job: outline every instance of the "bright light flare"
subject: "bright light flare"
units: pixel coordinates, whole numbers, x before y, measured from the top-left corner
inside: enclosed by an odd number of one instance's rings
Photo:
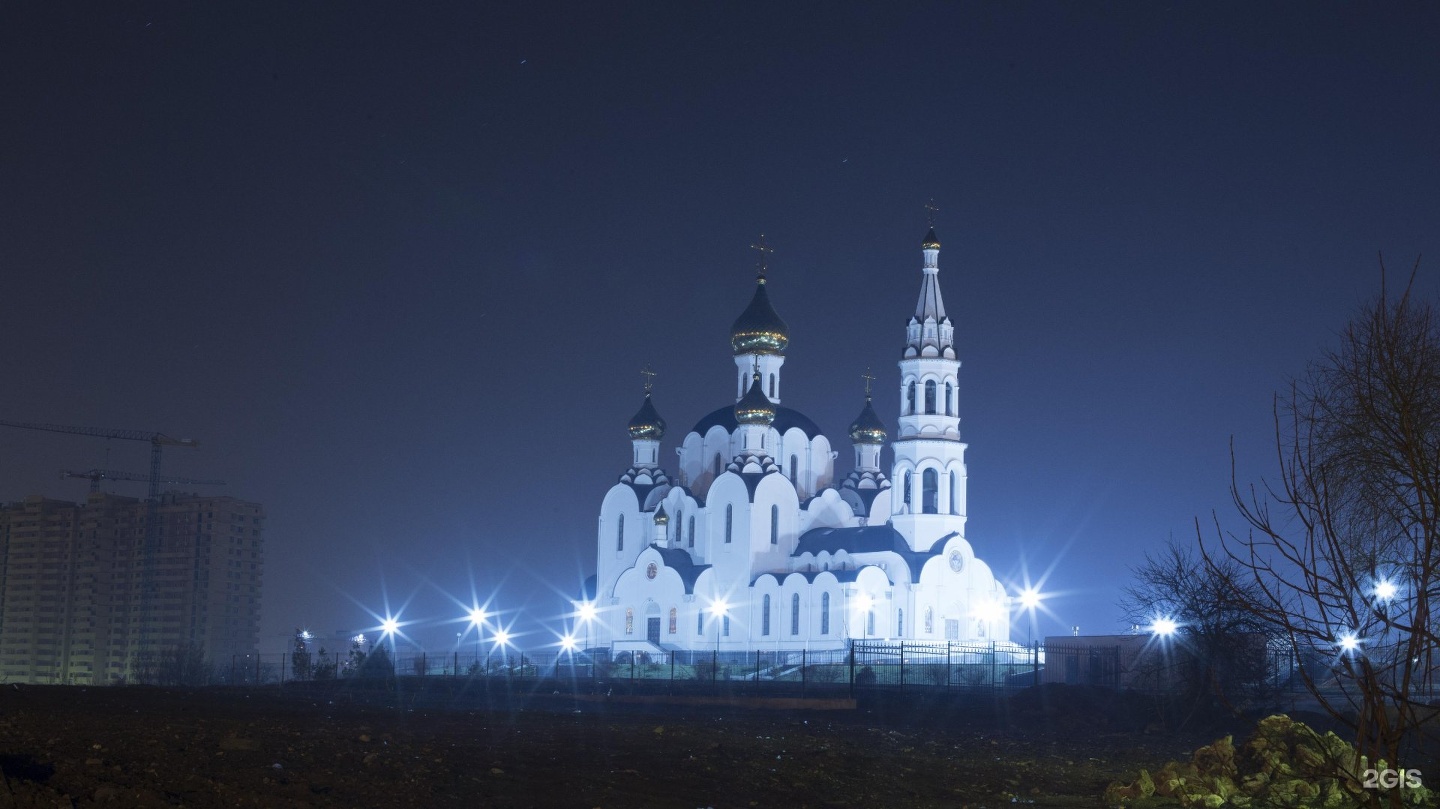
[[[988,623],[992,623],[998,620],[1005,612],[1004,608],[1000,603],[993,601],[986,601],[977,606],[973,612],[973,616]]]
[[[469,610],[468,617],[471,625],[478,627],[483,625],[489,616],[483,608],[476,607]]]
[[[714,617],[721,617],[728,613],[729,607],[728,603],[723,599],[718,599],[710,604],[708,610]]]
[[[1353,653],[1359,648],[1360,642],[1358,638],[1352,633],[1347,633],[1338,640],[1338,644],[1344,652],[1348,652]]]
[[[1041,594],[1033,588],[1025,588],[1019,595],[1019,600],[1022,607],[1028,610],[1033,610],[1038,607],[1042,600]]]
[[[1397,592],[1397,588],[1395,584],[1388,579],[1382,579],[1375,585],[1375,595],[1379,600],[1384,601],[1394,598]]]
[[[579,609],[578,616],[582,622],[588,623],[596,618],[597,614],[597,609],[593,602],[583,602]]]
[[[510,633],[503,629],[497,629],[493,635],[493,639],[496,645],[503,647],[507,645],[511,637]]]
[[[874,599],[867,593],[861,593],[857,599],[858,608],[863,612],[867,612],[874,606]]]
[[[577,643],[576,639],[572,636],[567,634],[560,639],[559,643],[562,650],[567,653],[571,653],[576,649]]]
[[[1178,623],[1171,618],[1167,617],[1161,617],[1154,620],[1150,626],[1150,630],[1152,634],[1163,637],[1168,637],[1174,635],[1178,630]]]
[[[384,635],[389,636],[396,634],[399,629],[399,623],[394,617],[387,617],[381,624],[380,629]]]

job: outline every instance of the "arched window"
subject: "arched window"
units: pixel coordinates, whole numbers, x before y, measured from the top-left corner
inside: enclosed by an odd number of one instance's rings
[[[732,542],[733,512],[733,505],[727,504],[725,514],[725,526],[724,541],[727,545]]]
[[[770,633],[770,622],[771,596],[767,594],[763,596],[762,605],[762,635],[768,636]]]
[[[907,390],[907,404],[906,413],[913,415],[916,411],[916,386],[913,381],[909,383]]]
[[[789,473],[789,477],[792,484],[796,482],[798,474],[798,455],[793,454],[790,456]]]
[[[778,505],[772,505],[770,512],[771,521],[770,530],[770,544],[774,545],[778,545],[779,516]]]
[[[683,511],[677,510],[676,518],[673,522],[675,527],[674,547],[679,547],[682,539],[683,529]],[[668,525],[667,532],[668,534]]]
[[[828,635],[830,627],[830,594],[827,592],[822,594],[821,605],[821,635]]]
[[[716,478],[723,473],[723,465],[720,453],[716,453],[713,459],[713,473]]]
[[[625,635],[633,634],[634,618],[634,613],[632,608],[627,608],[625,615]]]
[[[792,636],[797,636],[799,632],[800,614],[800,597],[798,593],[792,594],[791,605],[791,632]]]
[[[620,514],[617,523],[617,551],[623,551],[624,547],[624,515]]]
[[[672,607],[669,611],[668,633],[673,635],[677,633],[677,620],[678,614],[676,608]]]
[[[769,398],[774,399],[776,386],[776,377],[773,373],[769,375]]]
[[[927,380],[925,383],[925,414],[936,414],[936,397],[937,389],[935,380]]]
[[[945,416],[954,416],[953,399],[953,383],[947,382],[945,386]]]
[[[938,471],[933,468],[926,468],[922,476],[922,512],[928,514],[938,514]]]
[[[934,630],[933,608],[927,607],[925,613],[924,631],[928,635],[933,634]]]
[[[911,506],[911,473],[908,471],[900,473],[903,475],[903,486],[902,503],[907,506]]]
[[[727,638],[730,634],[730,615],[727,613],[722,616],[722,634]]]
[[[897,624],[896,635],[903,638],[904,634],[904,613],[902,608],[897,611]]]
[[[867,636],[875,636],[875,611],[872,609],[867,611],[866,622],[866,629],[865,629]]]
[[[688,520],[688,546],[693,548],[695,543],[695,516],[691,515]]]
[[[705,621],[705,614],[703,610],[699,610],[697,613],[697,635],[704,636],[705,627],[704,625]]]
[[[956,474],[953,470],[949,472],[949,498],[950,502],[949,513],[953,515],[958,515],[958,507]]]

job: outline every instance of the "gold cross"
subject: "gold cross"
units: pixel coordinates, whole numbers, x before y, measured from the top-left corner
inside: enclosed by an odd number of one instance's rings
[[[865,391],[867,395],[867,399],[869,398],[871,391],[871,383],[877,378],[870,373],[870,369],[867,367],[866,372],[860,376],[865,380]]]
[[[647,377],[644,385],[644,389],[647,395],[650,394],[653,388],[653,379],[656,375],[656,372],[652,371],[647,363],[640,373],[646,377]]]
[[[767,261],[766,254],[773,253],[773,248],[769,247],[766,243],[764,234],[762,233],[756,243],[751,245],[750,248],[758,251],[757,267],[760,274],[763,275],[767,272]]]
[[[939,210],[938,206],[936,206],[933,198],[932,197],[929,202],[924,206],[927,211],[928,227],[933,228],[934,226],[935,215]]]

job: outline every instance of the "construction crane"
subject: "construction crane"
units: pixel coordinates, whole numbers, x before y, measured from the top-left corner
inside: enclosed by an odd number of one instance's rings
[[[101,481],[107,480],[128,481],[149,481],[148,476],[113,470],[92,469],[83,472],[68,470],[60,470],[60,479],[88,479],[90,483],[89,492],[94,493],[99,491]],[[162,477],[156,482],[166,485],[190,485],[219,486],[226,485],[226,481],[221,480],[194,479],[175,477]]]
[[[159,432],[78,427],[39,423],[17,422],[0,420],[0,426],[111,439],[142,441],[151,444],[150,474],[144,480],[148,481],[146,517],[142,545],[140,602],[141,610],[136,651],[143,655],[149,652],[148,645],[151,620],[151,608],[156,562],[155,558],[159,529],[158,518],[159,490],[162,480],[160,473],[163,447],[172,446],[191,448],[199,446],[198,442],[191,439],[176,439]]]

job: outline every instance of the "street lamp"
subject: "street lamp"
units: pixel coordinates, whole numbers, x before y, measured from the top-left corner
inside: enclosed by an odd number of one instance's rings
[[[1027,647],[1032,644],[1035,621],[1035,612],[1044,598],[1042,594],[1032,587],[1027,587],[1019,593],[1019,602],[1027,614]]]
[[[1166,617],[1159,617],[1154,620],[1150,627],[1151,633],[1159,637],[1169,637],[1175,634],[1178,630],[1178,625],[1172,618]]]
[[[1347,632],[1338,640],[1338,644],[1344,653],[1353,653],[1357,651],[1360,645],[1359,639],[1351,632]]]
[[[867,641],[870,628],[870,612],[874,605],[874,601],[868,593],[862,592],[857,599],[857,603],[861,617],[863,638]]]
[[[483,630],[483,626],[488,616],[485,610],[479,607],[475,607],[470,610],[468,616],[471,624],[475,629],[477,634],[476,643],[476,659],[478,664],[480,654]]]
[[[1387,601],[1393,598],[1397,592],[1397,588],[1395,584],[1388,579],[1380,579],[1375,586],[1375,596],[1380,601]]]
[[[500,647],[502,651],[502,662],[506,662],[508,659],[504,651],[510,638],[509,632],[502,628],[497,628],[492,636],[494,642],[494,646]],[[507,675],[510,673],[507,668]]]
[[[579,609],[578,616],[585,627],[586,633],[586,651],[588,655],[591,648],[591,641],[590,628],[591,622],[597,617],[597,610],[593,602],[587,601],[581,604]]]
[[[718,665],[718,654],[720,646],[721,621],[728,613],[728,603],[723,599],[716,599],[708,608],[716,628],[716,662]]]

